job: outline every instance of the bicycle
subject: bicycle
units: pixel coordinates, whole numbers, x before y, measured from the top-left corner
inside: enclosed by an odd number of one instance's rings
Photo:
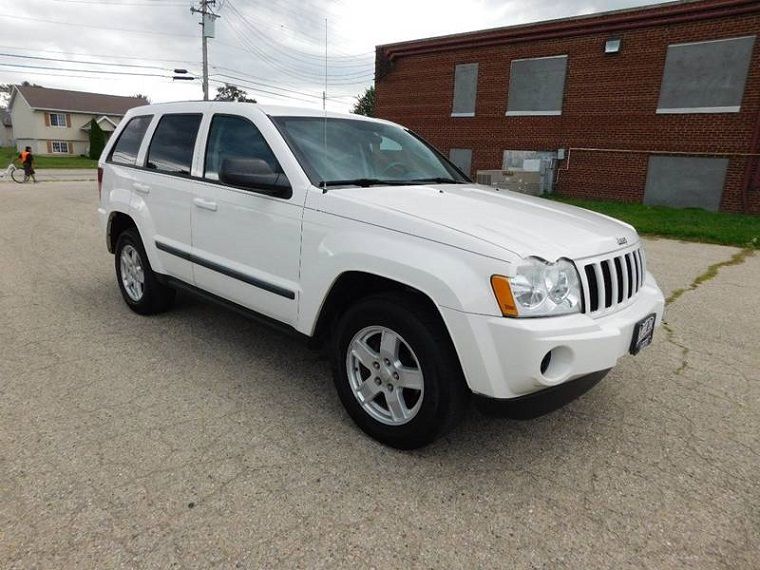
[[[25,175],[24,169],[16,167],[12,162],[4,171],[0,172],[0,179],[3,179],[9,177],[16,183],[26,183],[31,178]]]

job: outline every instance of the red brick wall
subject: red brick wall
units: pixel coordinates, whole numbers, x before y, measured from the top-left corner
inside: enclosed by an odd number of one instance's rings
[[[755,14],[631,30],[620,34],[598,34],[401,56],[395,59],[386,75],[377,79],[376,115],[407,125],[446,153],[451,148],[473,148],[473,170],[501,168],[503,150],[550,150],[575,147],[638,150],[643,154],[625,154],[572,151],[569,168],[559,174],[557,190],[567,195],[633,201],[643,200],[649,151],[732,153],[747,153],[760,107],[760,36],[756,41],[741,112],[721,114],[656,115],[668,44],[760,34],[760,15]],[[511,59],[568,54],[569,58],[562,116],[505,117]],[[479,62],[476,114],[475,118],[451,118],[455,64]],[[741,194],[746,158],[731,157],[720,209],[727,211],[741,211]],[[611,36],[622,36],[622,51],[616,55],[604,55],[604,42]],[[749,192],[750,211],[760,214],[760,189]],[[568,168],[568,160],[560,162],[560,168]]]

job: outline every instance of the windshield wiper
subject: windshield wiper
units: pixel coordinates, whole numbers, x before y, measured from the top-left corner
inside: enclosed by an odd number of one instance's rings
[[[354,186],[365,187],[387,185],[404,185],[409,183],[409,181],[380,179],[374,178],[355,178],[357,179],[336,180],[320,181],[318,185],[321,188],[325,188],[333,186]]]
[[[424,183],[447,184],[458,184],[462,183],[452,178],[440,177],[432,177],[430,178],[423,178],[415,179],[408,181],[411,183]]]

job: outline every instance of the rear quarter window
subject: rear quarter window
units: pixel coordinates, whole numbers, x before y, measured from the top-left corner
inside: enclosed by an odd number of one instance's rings
[[[145,134],[153,116],[152,115],[134,116],[129,122],[121,133],[110,155],[109,162],[135,166],[138,152]]]

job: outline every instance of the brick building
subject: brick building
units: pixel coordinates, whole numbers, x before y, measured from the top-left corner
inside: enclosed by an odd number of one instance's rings
[[[376,66],[376,115],[411,127],[447,154],[464,170],[486,182],[495,178],[504,183],[579,197],[599,198],[738,212],[760,213],[760,76],[760,0],[687,0],[648,7],[378,46]]]

